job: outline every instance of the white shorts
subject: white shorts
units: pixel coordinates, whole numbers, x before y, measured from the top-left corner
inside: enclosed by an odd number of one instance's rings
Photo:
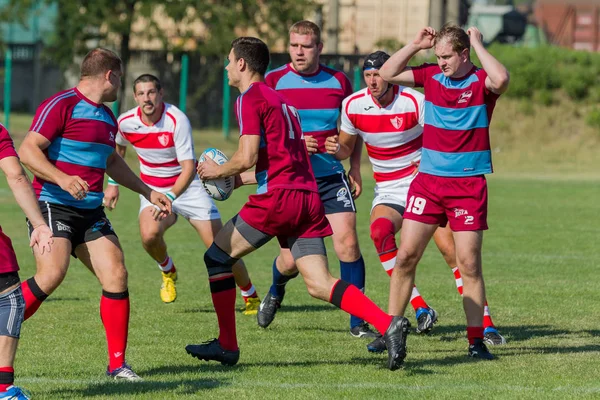
[[[186,191],[177,198],[172,204],[173,212],[189,220],[211,220],[220,219],[220,214],[212,198],[208,195],[199,179],[194,179]],[[140,213],[147,207],[153,207],[153,204],[140,194]],[[171,188],[160,188],[151,186],[152,189],[165,194]]]
[[[376,183],[374,191],[375,195],[372,205],[371,212],[376,205],[383,204],[393,204],[405,209],[406,206],[408,190],[412,181],[414,180],[414,176],[410,176],[397,180]]]

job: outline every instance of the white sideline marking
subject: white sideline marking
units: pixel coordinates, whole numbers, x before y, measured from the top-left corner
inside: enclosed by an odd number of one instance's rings
[[[476,389],[499,390],[510,392],[565,392],[588,393],[600,393],[600,386],[594,387],[586,387],[560,386],[552,388],[546,388],[530,386],[496,385],[487,383],[477,384],[459,384],[451,385],[447,384],[423,385],[408,385],[383,383],[286,383],[251,381],[239,381],[235,380],[231,381],[224,379],[223,384],[224,388],[230,387],[234,388],[238,386],[247,388],[252,387],[286,389],[293,389],[302,388],[309,389],[313,388],[318,389],[334,388],[339,389],[384,389],[403,390],[422,391],[447,389],[470,390]],[[103,379],[61,379],[26,377],[17,379],[17,384],[26,383],[57,384],[87,385],[94,384],[106,384],[111,382],[109,378]],[[217,387],[221,385],[218,378],[210,381],[193,383],[194,386],[212,388]],[[132,382],[131,384],[152,384],[169,383],[164,381],[157,381],[151,380],[142,382]],[[117,384],[129,384],[128,382],[118,381],[111,381]]]

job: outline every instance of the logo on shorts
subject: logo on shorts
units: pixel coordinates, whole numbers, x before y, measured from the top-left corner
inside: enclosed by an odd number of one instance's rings
[[[167,147],[169,143],[169,135],[166,133],[159,136],[158,135],[158,140],[160,144],[164,147]]]
[[[103,219],[96,222],[91,228],[92,232],[96,232],[101,230],[104,226],[108,226],[109,230],[112,231],[113,231],[113,229],[108,219],[104,218]]]
[[[469,90],[464,92],[460,95],[458,102],[458,104],[465,103],[471,98],[473,93],[471,92],[473,91]]]
[[[72,233],[72,228],[69,226],[59,221],[56,221],[56,227],[58,231],[65,231],[69,233]]]
[[[339,189],[336,195],[338,203],[339,202],[343,202],[344,204],[344,208],[347,208],[352,207],[350,198],[348,196],[348,192],[346,188],[343,188]]]
[[[472,225],[474,222],[474,217],[469,215],[468,216],[468,211],[463,209],[456,208],[453,210],[455,214],[455,218],[456,218],[463,216],[465,217],[464,225]]]
[[[395,118],[390,119],[390,121],[394,127],[395,128],[399,130],[402,126],[403,122],[403,118],[401,117],[396,116]]]

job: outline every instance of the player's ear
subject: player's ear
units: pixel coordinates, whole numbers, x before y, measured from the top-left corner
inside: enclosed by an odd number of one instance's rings
[[[319,54],[321,54],[321,53],[323,49],[323,43],[321,42],[317,44],[317,49]]]

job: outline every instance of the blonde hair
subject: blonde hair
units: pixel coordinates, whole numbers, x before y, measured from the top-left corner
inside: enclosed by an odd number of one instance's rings
[[[319,27],[314,23],[310,21],[306,20],[301,21],[297,22],[292,25],[289,30],[289,34],[294,33],[301,35],[307,35],[309,34],[314,36],[317,44],[321,44],[321,31]]]
[[[468,35],[462,28],[455,24],[451,23],[447,23],[437,32],[434,43],[435,47],[439,42],[445,42],[449,43],[452,47],[453,51],[459,54],[465,49],[470,49],[470,39]]]

